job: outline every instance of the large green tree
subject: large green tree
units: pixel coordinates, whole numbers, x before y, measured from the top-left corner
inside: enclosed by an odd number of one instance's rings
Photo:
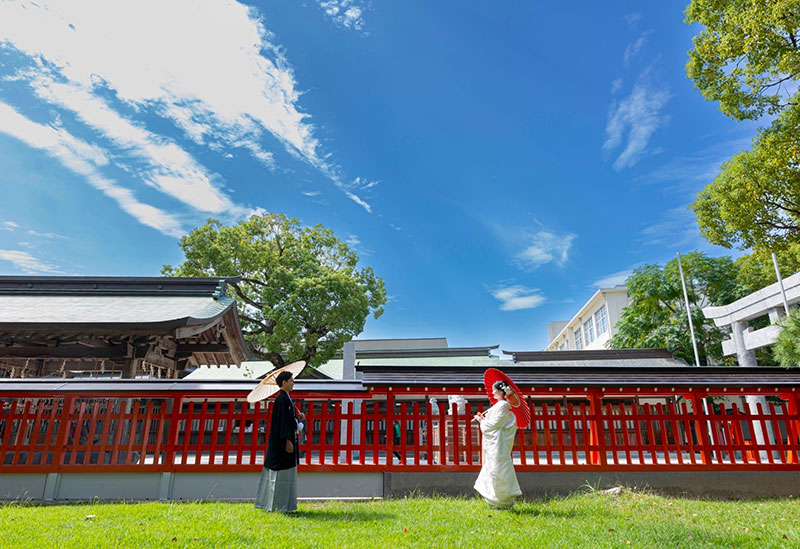
[[[800,119],[800,94],[791,95],[800,80],[800,0],[692,0],[685,12],[687,23],[703,25],[700,31],[694,38],[686,73],[705,98],[717,102],[723,113],[738,120],[758,118],[766,114],[781,116],[755,138],[752,150],[739,153],[723,166],[720,174],[701,192],[693,205],[702,233],[710,242],[728,247],[763,249],[778,249],[790,242],[800,241]]]
[[[736,269],[737,299],[759,290],[769,285],[774,284],[777,280],[774,264],[770,254],[764,251],[758,251],[740,257],[735,260]],[[800,243],[794,243],[775,253],[781,274],[784,278],[800,272]]]
[[[164,266],[162,273],[172,276],[207,276],[216,277],[241,276],[241,282],[232,284],[244,335],[255,351],[278,367],[297,360],[305,360],[312,367],[328,360],[348,341],[361,332],[370,313],[377,319],[382,313],[386,298],[384,283],[369,267],[359,268],[357,254],[324,226],[302,227],[296,219],[289,219],[280,214],[264,214],[228,227],[213,219],[183,237],[179,243],[186,258],[178,267]]]
[[[718,102],[723,113],[737,119],[755,119],[766,113],[774,114],[780,112],[789,102],[786,98],[786,89],[800,78],[800,0],[692,0],[685,12],[687,23],[703,25],[702,29],[694,38],[687,65],[687,73],[705,98]]]
[[[720,174],[700,192],[692,206],[704,237],[711,242],[723,246],[770,250],[783,248],[792,242],[800,242],[800,103],[787,108],[767,129],[758,132],[752,151],[742,151],[723,165]]]
[[[693,365],[695,361],[677,259],[667,262],[664,266],[653,264],[637,268],[626,282],[629,304],[623,311],[617,326],[618,332],[609,343],[611,348],[666,348]],[[701,313],[703,307],[721,305],[735,300],[737,291],[734,262],[728,257],[713,258],[699,252],[693,252],[681,257],[686,280],[691,313],[701,364],[718,363],[723,361],[721,342],[728,337]]]

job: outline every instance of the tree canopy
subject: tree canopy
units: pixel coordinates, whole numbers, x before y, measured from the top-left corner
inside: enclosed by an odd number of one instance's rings
[[[770,253],[766,251],[758,251],[751,254],[743,255],[735,260],[736,272],[737,293],[736,300],[776,282],[776,274]],[[783,279],[784,278],[800,272],[800,243],[794,243],[776,252],[776,256]]]
[[[800,103],[787,109],[769,127],[759,132],[752,150],[741,152],[723,165],[720,174],[700,192],[692,207],[697,217],[701,232],[709,242],[727,247],[737,246],[742,248],[765,249],[781,249],[791,242],[800,242]]]
[[[692,0],[685,12],[687,24],[700,24],[704,27],[694,38],[687,65],[687,73],[705,98],[718,102],[723,113],[737,119],[755,119],[766,113],[773,114],[780,112],[787,104],[786,94],[787,86],[800,79],[800,0]]]
[[[773,347],[774,351],[774,355],[780,365],[786,367],[800,367],[800,309],[796,308],[792,310],[789,316],[783,318],[780,322],[782,329]]]
[[[666,348],[692,365],[695,361],[677,259],[673,259],[664,266],[653,264],[637,268],[626,282],[629,301],[629,305],[623,309],[621,317],[617,325],[618,331],[609,343],[612,348]],[[692,318],[701,364],[723,362],[721,342],[728,337],[701,313],[703,307],[721,305],[737,299],[736,268],[730,257],[713,258],[699,252],[691,252],[681,258],[686,280]]]
[[[205,276],[218,277],[241,276],[241,282],[232,285],[245,338],[259,354],[278,367],[297,360],[306,360],[311,367],[326,362],[348,341],[361,332],[370,313],[377,319],[382,313],[386,298],[384,283],[370,267],[358,268],[359,259],[356,253],[324,226],[302,227],[296,219],[289,219],[281,214],[257,215],[230,227],[212,219],[180,239],[179,244],[185,255],[185,261],[175,268],[166,264],[161,272],[170,276]]]

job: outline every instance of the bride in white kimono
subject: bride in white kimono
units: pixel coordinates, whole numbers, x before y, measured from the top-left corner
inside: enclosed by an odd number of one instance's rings
[[[514,498],[522,495],[514,469],[511,454],[517,429],[516,418],[505,396],[512,389],[504,381],[497,381],[492,387],[493,394],[497,402],[484,413],[480,412],[474,416],[479,423],[483,435],[482,448],[482,467],[474,487],[491,507],[508,508],[514,504]]]

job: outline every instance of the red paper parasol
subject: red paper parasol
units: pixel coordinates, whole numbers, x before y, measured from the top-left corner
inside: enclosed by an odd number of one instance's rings
[[[511,393],[506,395],[506,399],[511,406],[511,410],[516,416],[518,429],[527,427],[531,420],[529,407],[525,401],[523,393],[509,377],[501,371],[491,367],[484,372],[484,383],[486,391],[492,404],[496,403],[492,390],[494,383],[498,381],[504,381],[511,389]]]

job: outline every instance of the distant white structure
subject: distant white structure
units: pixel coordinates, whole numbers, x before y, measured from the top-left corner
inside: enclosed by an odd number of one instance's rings
[[[727,305],[715,307],[709,307],[702,309],[705,317],[714,321],[715,325],[730,331],[731,338],[722,342],[723,354],[727,356],[737,354],[739,366],[757,366],[754,350],[773,344],[780,332],[780,327],[775,324],[785,315],[783,298],[777,282]],[[800,303],[800,272],[784,279],[783,284],[786,296],[787,304],[791,307]],[[771,324],[757,331],[749,326],[749,321],[767,315]]]
[[[548,326],[549,343],[544,351],[590,350],[605,349],[608,341],[617,333],[616,326],[623,308],[628,305],[627,286],[619,285],[611,288],[600,288],[579,310],[571,320],[551,322]]]

